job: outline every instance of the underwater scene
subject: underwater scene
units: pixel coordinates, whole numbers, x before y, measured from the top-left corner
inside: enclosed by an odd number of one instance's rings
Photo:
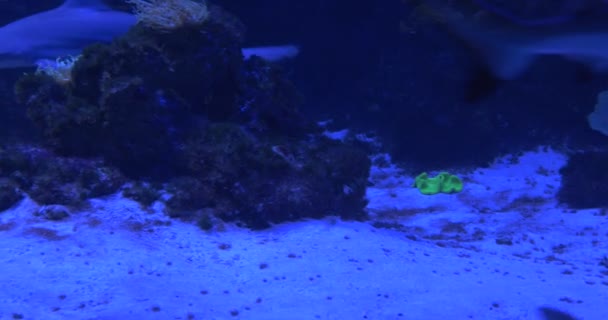
[[[608,0],[587,0],[3,0],[0,9],[0,319],[150,320],[402,320],[608,320]]]

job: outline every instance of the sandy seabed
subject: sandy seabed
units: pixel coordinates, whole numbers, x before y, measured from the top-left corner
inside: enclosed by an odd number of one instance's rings
[[[424,196],[412,187],[413,179],[393,165],[373,166],[368,193],[371,221],[355,222],[331,218],[282,224],[263,231],[251,231],[227,224],[220,230],[205,232],[192,224],[170,219],[163,214],[162,203],[146,208],[119,195],[92,200],[87,208],[75,211],[65,221],[49,221],[34,215],[41,207],[27,198],[14,207],[0,214],[0,319],[259,319],[263,320],[308,319],[442,319],[541,319],[537,311],[538,306],[551,306],[571,313],[580,319],[608,319],[608,266],[601,263],[608,254],[608,217],[599,209],[571,210],[559,205],[554,198],[561,182],[558,171],[566,162],[566,156],[550,150],[527,152],[515,161],[510,157],[498,160],[490,167],[467,172],[455,172],[465,180],[465,190],[459,194]]]

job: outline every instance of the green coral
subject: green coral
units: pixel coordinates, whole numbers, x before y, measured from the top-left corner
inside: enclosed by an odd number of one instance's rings
[[[428,195],[433,195],[439,193],[456,193],[462,191],[463,187],[463,182],[458,176],[452,175],[447,172],[443,172],[439,173],[436,177],[431,178],[425,171],[415,178],[414,186],[423,194]]]

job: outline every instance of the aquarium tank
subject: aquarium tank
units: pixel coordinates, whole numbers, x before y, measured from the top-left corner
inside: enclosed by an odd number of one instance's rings
[[[0,319],[74,320],[227,320],[457,320],[608,320],[608,0],[288,0],[9,0],[0,4]]]

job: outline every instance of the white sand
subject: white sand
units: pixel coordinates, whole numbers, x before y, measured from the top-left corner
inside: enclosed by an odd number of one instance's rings
[[[0,286],[0,319],[12,319],[15,313],[26,319],[296,319],[451,319],[540,319],[536,309],[543,304],[571,312],[581,319],[608,319],[608,268],[598,265],[602,257],[608,255],[608,217],[599,215],[599,210],[571,211],[557,205],[554,198],[560,183],[557,171],[566,161],[562,155],[549,151],[529,152],[516,163],[505,160],[472,173],[458,173],[466,179],[465,191],[456,195],[423,196],[411,187],[413,178],[402,174],[394,167],[374,168],[372,179],[375,185],[369,189],[370,211],[377,219],[398,226],[394,229],[376,228],[369,222],[348,222],[332,219],[284,224],[264,231],[253,232],[228,225],[225,231],[204,232],[193,225],[173,220],[169,226],[157,222],[170,220],[163,215],[161,205],[147,211],[135,203],[117,196],[92,201],[91,207],[60,222],[47,221],[32,214],[40,208],[28,198],[14,208],[0,214]],[[496,238],[512,240],[512,245],[497,245]]]

